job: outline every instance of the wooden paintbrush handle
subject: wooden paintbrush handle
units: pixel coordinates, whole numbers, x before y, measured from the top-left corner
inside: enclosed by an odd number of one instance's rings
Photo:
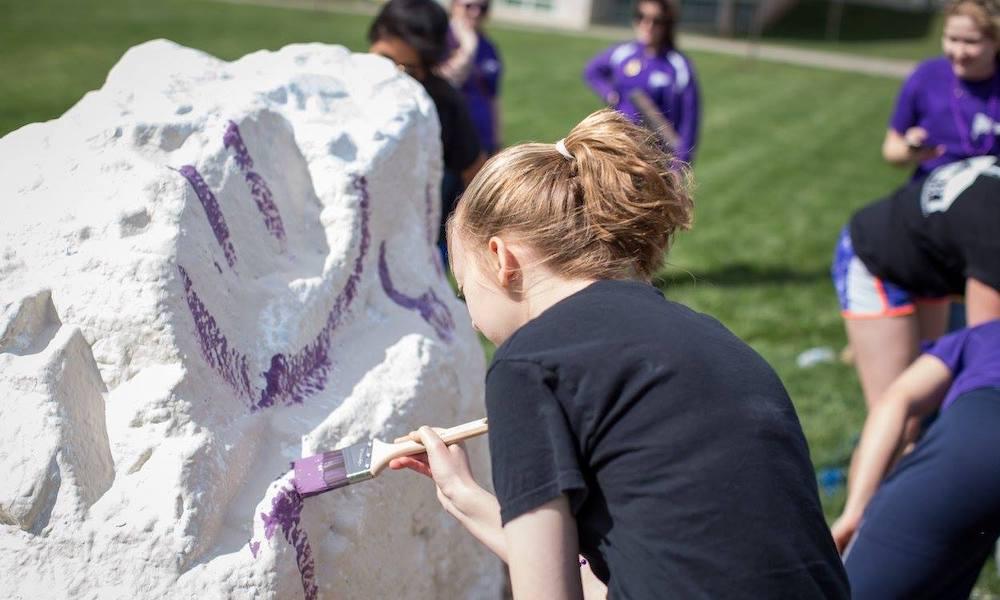
[[[479,435],[488,431],[487,419],[484,418],[447,429],[439,427],[431,428],[444,440],[446,444],[454,443],[458,441]],[[408,434],[397,438],[392,442],[396,444],[409,441],[421,443],[418,431],[412,431]],[[453,436],[455,435],[462,435],[463,437],[450,441],[447,436]]]
[[[384,469],[392,459],[424,453],[426,449],[419,441],[413,441],[406,435],[401,442],[389,444],[376,440],[372,440],[373,446],[371,464],[371,474],[376,475]],[[484,418],[441,431],[439,434],[445,444],[453,444],[488,432],[487,418]]]
[[[421,443],[419,433],[419,432],[415,430],[405,435],[397,438],[391,443],[401,443],[407,441],[412,441],[417,443]],[[447,428],[440,427],[434,427],[432,428],[439,436],[445,432]]]
[[[444,443],[450,445],[488,432],[488,425],[486,417],[470,422],[447,429],[435,428]],[[391,452],[393,457],[408,456],[425,452],[425,448],[419,440],[419,435],[416,431],[399,439],[404,441],[394,443]],[[417,438],[412,440],[411,436]]]

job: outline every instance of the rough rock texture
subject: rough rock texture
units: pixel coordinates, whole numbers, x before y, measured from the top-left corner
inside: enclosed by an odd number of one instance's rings
[[[441,149],[433,106],[419,86],[382,59],[323,45],[298,45],[249,55],[231,63],[162,40],[131,48],[104,83],[56,121],[24,127],[0,140],[0,473],[0,585],[5,597],[86,598],[498,598],[502,574],[498,563],[439,508],[431,486],[411,473],[397,473],[302,501],[290,487],[288,465],[294,458],[373,437],[392,438],[420,424],[452,425],[482,416],[483,358],[463,307],[453,298],[434,248]],[[488,480],[484,442],[469,442],[477,471]]]

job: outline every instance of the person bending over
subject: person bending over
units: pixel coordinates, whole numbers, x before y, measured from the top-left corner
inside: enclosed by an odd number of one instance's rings
[[[606,109],[590,115],[556,144],[531,143],[508,148],[489,160],[462,197],[447,227],[453,271],[475,327],[499,346],[486,374],[485,397],[495,497],[475,482],[462,448],[445,446],[430,427],[418,430],[428,453],[423,459],[399,459],[390,466],[411,468],[433,477],[442,506],[509,565],[514,598],[582,598],[591,571],[614,598],[849,598],[845,574],[822,513],[807,445],[788,394],[767,362],[716,320],[666,299],[651,283],[674,233],[691,225],[692,207],[684,172],[671,169],[671,157],[620,113]]]
[[[839,549],[846,550],[845,563],[855,600],[894,598],[967,599],[1000,532],[1000,324],[1000,320],[993,320],[942,337],[891,384],[868,416],[854,460],[846,507],[831,529]],[[911,452],[886,476],[903,439],[906,420],[923,418],[940,409],[940,413]]]
[[[842,231],[835,253],[832,273],[865,400],[870,411],[891,383],[914,360],[921,340],[935,339],[944,333],[947,320],[947,301],[951,295],[964,295],[969,326],[1000,317],[1000,181],[1000,165],[996,156],[971,158],[939,167],[924,180],[912,182],[889,196],[858,211]]]

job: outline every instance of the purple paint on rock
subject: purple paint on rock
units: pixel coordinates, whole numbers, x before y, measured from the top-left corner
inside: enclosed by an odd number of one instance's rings
[[[262,176],[253,170],[254,162],[249,153],[236,123],[229,120],[229,125],[223,137],[224,146],[228,149],[233,149],[235,153],[235,160],[238,166],[243,173],[259,212],[263,215],[265,227],[278,241],[283,243],[286,238],[283,222],[268,185]]]
[[[216,197],[195,167],[191,165],[184,165],[177,171],[185,177],[195,192],[204,209],[210,225],[218,243],[223,251],[229,266],[233,267],[236,262],[235,250],[229,238],[229,230]]]
[[[200,346],[204,357],[213,368],[238,394],[249,396],[252,392],[247,357],[231,348],[226,337],[221,331],[215,319],[210,313],[193,288],[192,281],[184,268],[178,264],[178,270],[183,283],[187,304],[194,320]]]
[[[369,221],[370,203],[366,178],[359,176],[354,179],[352,186],[360,193],[360,221],[361,237],[360,246],[353,270],[341,292],[336,299],[324,327],[307,346],[294,355],[278,354],[272,356],[270,368],[264,374],[266,386],[254,408],[265,408],[278,403],[286,404],[299,403],[307,396],[324,388],[331,363],[329,352],[333,333],[354,300],[370,243]]]
[[[314,600],[318,595],[318,587],[315,581],[315,566],[310,545],[306,533],[301,526],[301,514],[303,506],[303,499],[295,489],[293,479],[291,488],[281,488],[272,500],[272,509],[270,513],[261,513],[260,517],[263,521],[265,538],[270,541],[276,530],[280,528],[284,538],[295,550],[297,564],[306,600]]]
[[[322,329],[311,342],[298,352],[291,355],[280,353],[272,356],[268,370],[262,374],[265,381],[265,387],[258,393],[250,382],[248,358],[230,347],[227,339],[218,327],[217,322],[200,299],[186,270],[178,264],[189,309],[194,319],[202,353],[211,366],[241,396],[249,400],[251,411],[279,404],[301,403],[307,396],[323,389],[331,366],[330,351],[333,333],[354,301],[370,244],[370,202],[366,178],[359,176],[354,178],[352,185],[359,192],[360,224],[361,236],[358,255],[355,260],[353,270],[344,287],[338,295]]]
[[[435,293],[433,289],[429,289],[420,296],[415,298],[402,293],[394,288],[386,260],[386,246],[384,241],[380,244],[378,269],[380,281],[383,289],[390,299],[398,305],[409,310],[415,310],[435,331],[439,338],[449,343],[452,339],[455,326],[450,311]]]

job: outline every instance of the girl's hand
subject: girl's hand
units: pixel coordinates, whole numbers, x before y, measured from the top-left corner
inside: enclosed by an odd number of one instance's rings
[[[920,127],[911,127],[903,135],[891,128],[887,129],[882,149],[883,158],[891,164],[898,166],[910,166],[930,160],[943,155],[946,149],[941,145],[928,145],[928,132]]]
[[[831,527],[831,531],[838,553],[842,554],[854,536],[860,523],[861,518],[845,512],[837,519]]]
[[[927,144],[928,138],[928,133],[923,127],[912,127],[904,134],[903,139],[907,146],[907,150],[911,161],[919,163],[934,159],[944,154],[946,148],[941,145],[931,146]]]
[[[483,543],[500,558],[506,562],[508,554],[500,517],[500,509],[496,498],[478,485],[472,475],[467,455],[462,444],[447,446],[435,431],[425,426],[418,431],[420,441],[427,450],[426,454],[395,459],[388,466],[394,469],[408,468],[431,478],[435,482],[438,498],[445,510],[457,519],[469,532]]]
[[[456,509],[462,513],[461,500],[471,491],[480,489],[472,475],[467,454],[461,444],[445,445],[438,433],[424,425],[418,432],[421,442],[428,451],[424,454],[395,459],[388,464],[391,469],[408,468],[433,479],[437,488],[437,496],[448,512],[455,513]]]

